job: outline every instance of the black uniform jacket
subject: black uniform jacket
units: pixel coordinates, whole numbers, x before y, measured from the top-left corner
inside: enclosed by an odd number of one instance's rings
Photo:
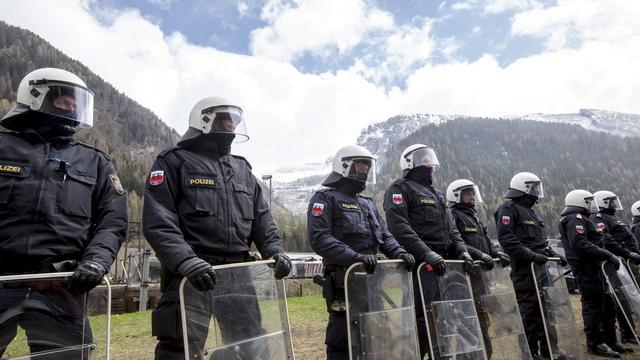
[[[406,253],[389,231],[372,199],[358,195],[352,196],[331,188],[318,190],[310,200],[308,211],[308,237],[313,249],[318,255],[322,256],[325,263],[330,265],[349,266],[354,262],[354,257],[360,254],[377,254],[379,250],[389,258],[394,259]]]
[[[592,215],[592,220],[596,225],[605,235],[605,237],[610,237],[631,252],[639,253],[638,243],[630,228],[621,220],[617,216],[606,214],[600,211],[599,213]]]
[[[533,259],[534,253],[545,254],[548,244],[546,237],[544,222],[536,215],[533,209],[518,203],[512,200],[508,200],[498,208],[495,214],[498,233],[498,239],[501,246],[514,262],[514,267],[524,268],[528,268],[529,264]]]
[[[467,247],[468,251],[474,259],[479,259],[483,252],[495,258],[500,250],[498,246],[493,244],[490,240],[486,227],[479,219],[474,209],[459,205],[454,205],[451,209],[453,215],[456,221],[456,225]]]
[[[161,152],[152,166],[146,184],[143,217],[143,228],[145,236],[161,261],[172,272],[176,272],[179,264],[189,258],[199,256],[231,257],[248,253],[253,242],[265,259],[283,251],[282,242],[268,205],[263,198],[262,190],[245,158],[233,155],[219,156],[212,154],[205,154],[189,148],[174,147]]]
[[[46,142],[36,132],[29,131],[22,133],[0,133],[0,267],[2,272],[20,270],[37,270],[41,264],[67,260],[93,260],[109,270],[126,235],[127,227],[127,197],[109,157],[98,149],[74,140],[53,144]]]
[[[585,266],[597,266],[597,262],[609,260],[609,251],[605,251],[605,238],[602,233],[586,214],[582,214],[579,209],[566,209],[562,214],[559,225],[562,244],[565,251],[566,258],[570,265],[579,268]]]
[[[450,210],[446,205],[445,198],[441,192],[433,188],[405,178],[401,178],[392,183],[385,193],[384,204],[385,214],[389,229],[401,245],[419,261],[424,261],[425,255],[430,251],[434,251],[446,258],[456,258],[468,250],[457,228]]]

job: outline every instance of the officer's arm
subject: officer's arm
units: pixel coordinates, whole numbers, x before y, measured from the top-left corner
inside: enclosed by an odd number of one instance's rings
[[[264,198],[262,189],[253,175],[251,179],[255,182],[254,189],[254,196],[253,200],[254,206],[254,219],[250,236],[250,241],[256,244],[256,246],[263,258],[269,258],[278,253],[283,253],[283,241],[278,231],[277,226],[273,218],[271,210]]]
[[[601,229],[604,239],[605,248],[616,255],[621,256],[626,259],[630,256],[631,252],[627,249],[615,239],[612,235],[610,231],[609,225],[602,219],[598,219],[595,221],[601,221],[605,224],[605,228]]]
[[[484,238],[490,250],[490,255],[494,258],[496,258],[501,250],[500,246],[497,245],[492,242],[489,236],[487,227],[481,222],[480,221],[480,226],[481,226]]]
[[[580,258],[591,259],[598,261],[606,261],[609,257],[608,252],[588,240],[587,235],[590,231],[598,233],[593,223],[589,224],[584,219],[580,219],[576,217],[567,217],[560,223],[561,229],[564,228],[568,241],[576,256]]]
[[[384,202],[384,207],[386,220],[390,233],[394,235],[399,244],[415,257],[418,262],[425,258],[426,254],[432,250],[422,241],[409,222],[407,193],[406,195],[399,186],[394,184],[390,186],[385,193]],[[393,202],[393,194],[399,194],[403,197],[399,201]]]
[[[515,233],[515,229],[516,219],[513,212],[510,208],[502,206],[497,213],[496,221],[498,232],[498,240],[505,251],[512,259],[525,262],[528,261],[532,261],[534,255],[533,251],[522,245]]]
[[[450,239],[452,240],[452,248],[456,256],[460,256],[465,252],[470,252],[464,241],[460,233],[457,228],[455,219],[450,209],[448,207],[446,210],[448,222],[449,232]],[[477,255],[482,254],[478,249],[472,248],[478,251]]]
[[[620,243],[627,249],[632,252],[638,253],[639,252],[637,240],[625,224],[619,221],[612,225],[613,238],[620,239]]]
[[[109,269],[114,261],[118,251],[126,237],[128,223],[127,206],[127,196],[120,182],[113,164],[105,158],[101,158],[97,181],[96,189],[93,200],[95,208],[93,215],[92,224],[92,236],[90,241],[84,252],[82,260],[92,260],[102,265],[105,269]]]
[[[155,180],[156,184],[152,185],[150,181],[150,177],[146,180],[142,223],[145,237],[153,248],[160,261],[172,272],[177,272],[178,265],[185,260],[197,256],[185,240],[180,227],[180,222],[176,205],[180,182],[178,171],[179,165],[176,160],[170,160],[166,157],[159,157],[152,166],[149,174],[156,174]]]
[[[390,232],[386,223],[382,218],[379,212],[375,203],[373,203],[374,211],[380,225],[383,239],[380,249],[382,253],[386,256],[391,259],[397,259],[401,255],[406,253],[406,250],[399,244],[395,238]]]
[[[358,255],[355,251],[332,235],[333,223],[333,205],[323,193],[316,193],[311,199],[309,205],[307,215],[307,220],[308,238],[312,248],[316,253],[334,264],[344,266],[349,266],[354,262],[354,258]]]

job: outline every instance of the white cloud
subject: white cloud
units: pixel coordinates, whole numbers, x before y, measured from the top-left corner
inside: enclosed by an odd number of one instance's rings
[[[540,54],[520,59],[503,68],[492,55],[485,55],[474,61],[460,61],[453,57],[445,63],[434,65],[428,61],[429,54],[440,50],[455,56],[456,42],[432,38],[429,21],[377,30],[374,37],[365,36],[342,45],[366,41],[374,52],[387,47],[379,60],[380,67],[362,57],[346,70],[316,74],[303,73],[290,64],[270,56],[234,54],[192,44],[179,33],[168,34],[133,10],[98,14],[108,22],[98,22],[83,0],[38,1],[33,0],[3,9],[0,19],[33,31],[73,58],[77,59],[132,98],[149,108],[180,132],[186,130],[188,113],[195,102],[204,96],[221,95],[237,100],[246,111],[251,140],[234,148],[236,152],[247,155],[257,171],[277,166],[324,160],[344,144],[353,143],[364,126],[399,113],[428,113],[490,115],[521,114],[533,112],[574,112],[580,107],[599,108],[640,113],[640,73],[636,68],[640,60],[640,26],[635,20],[640,17],[639,5],[623,7],[621,1],[609,1],[610,8],[587,1],[582,3],[584,12],[573,17],[569,16],[579,3],[572,1],[561,1],[554,7],[531,9],[514,16],[512,33],[515,37],[525,35],[547,39],[562,28],[580,41],[572,46],[554,46]],[[387,71],[392,76],[409,68],[405,88],[384,88],[372,80]],[[262,12],[275,17],[272,26],[280,22],[276,17],[291,10],[291,4],[273,3]],[[338,48],[334,35],[325,38],[319,35],[311,49],[326,46]],[[277,33],[291,43],[294,34]],[[288,57],[305,49],[287,45],[286,49],[295,49]],[[411,54],[412,44],[422,44],[415,52]],[[376,9],[367,9],[363,14],[372,14]]]
[[[390,28],[394,24],[391,14],[370,6],[362,0],[269,0],[263,9],[261,18],[270,25],[251,31],[251,49],[253,54],[268,56],[281,61],[293,61],[307,52],[331,55],[335,50],[339,54],[344,54],[362,41],[369,33]]]
[[[469,11],[481,9],[485,14],[496,14],[508,11],[515,11],[529,9],[533,7],[539,6],[538,1],[534,0],[466,0],[462,1],[459,1],[451,5],[451,9],[457,11]]]
[[[237,9],[239,14],[241,18],[243,17],[247,17],[249,14],[249,6],[244,2],[241,1],[237,3]]]

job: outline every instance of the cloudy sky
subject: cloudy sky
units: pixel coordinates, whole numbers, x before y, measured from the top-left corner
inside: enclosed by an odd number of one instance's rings
[[[233,99],[244,107],[251,141],[236,146],[235,151],[247,156],[261,173],[277,166],[324,160],[344,144],[353,143],[364,126],[400,113],[503,115],[534,113],[574,113],[580,108],[596,108],[640,113],[640,0],[325,0],[26,0],[16,1],[4,0],[0,20],[35,32],[73,58],[78,60],[119,89],[157,114],[181,133],[186,130],[188,112],[198,99],[215,94]]]

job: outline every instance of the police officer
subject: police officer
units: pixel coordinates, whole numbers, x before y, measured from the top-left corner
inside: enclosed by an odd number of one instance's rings
[[[436,275],[443,275],[447,269],[444,259],[464,259],[467,268],[471,270],[473,266],[473,261],[455,225],[455,221],[450,210],[447,206],[444,194],[440,191],[433,187],[432,176],[434,171],[439,168],[439,162],[433,148],[423,144],[415,144],[405,148],[400,157],[400,166],[403,172],[403,176],[392,183],[385,193],[384,208],[389,229],[401,245],[415,257],[418,263],[424,262],[430,265]],[[428,346],[425,317],[422,306],[416,305],[416,316],[421,354],[422,358],[428,351]],[[414,276],[414,289],[416,304],[420,304],[422,298],[417,281],[417,276]],[[429,290],[428,294],[436,294]]]
[[[452,182],[447,188],[446,196],[458,230],[462,237],[472,258],[481,261],[484,267],[490,270],[494,265],[494,258],[499,260],[501,266],[505,267],[510,265],[510,257],[490,241],[486,227],[477,216],[475,208],[475,203],[482,203],[482,199],[477,185],[466,179],[459,179]],[[492,348],[488,330],[490,319],[482,309],[484,305],[479,302],[480,297],[485,294],[480,272],[476,271],[471,274],[474,296],[481,326],[488,357],[491,358]]]
[[[475,203],[482,203],[482,199],[478,187],[472,181],[465,179],[459,179],[451,183],[447,189],[447,200],[456,221],[456,225],[467,247],[468,251],[474,260],[479,260],[483,262],[485,267],[491,269],[493,266],[493,259],[499,259],[502,266],[505,267],[510,265],[510,257],[505,253],[501,251],[500,247],[490,241],[486,226],[480,221],[475,210]]]
[[[329,317],[325,339],[327,359],[348,359],[347,325],[344,304],[344,274],[347,267],[356,262],[363,262],[366,270],[371,273],[376,268],[378,249],[390,259],[402,259],[410,271],[415,265],[415,259],[403,249],[389,232],[372,199],[359,195],[365,190],[367,181],[375,182],[375,157],[366,149],[355,144],[341,148],[333,159],[331,174],[322,183],[329,188],[318,190],[310,200],[307,217],[308,221],[308,237],[313,250],[322,257],[325,268],[325,282],[322,295],[326,298]]]
[[[93,123],[93,94],[79,77],[67,71],[54,68],[41,68],[30,73],[19,83],[16,104],[0,121],[0,125],[12,131],[0,133],[0,275],[74,271],[66,286],[58,282],[38,282],[5,284],[0,290],[0,356],[15,335],[17,324],[25,328],[32,353],[75,346],[92,341],[90,328],[85,323],[77,305],[83,303],[83,295],[99,284],[111,265],[126,235],[127,223],[127,198],[112,162],[104,152],[74,139],[77,128],[90,128]],[[42,357],[49,359],[80,357],[66,351]]]
[[[152,315],[152,332],[157,338],[156,359],[184,359],[184,349],[179,314],[178,289],[182,278],[186,277],[191,285],[185,294],[189,307],[208,309],[204,291],[213,290],[217,281],[246,284],[246,279],[236,278],[218,279],[211,265],[217,265],[250,261],[254,260],[249,253],[251,245],[255,244],[263,258],[275,259],[275,277],[280,279],[288,275],[291,269],[290,261],[283,251],[282,241],[260,187],[246,158],[230,154],[231,143],[248,140],[243,112],[237,104],[219,97],[207,97],[196,103],[189,116],[189,128],[177,145],[161,152],[152,166],[146,183],[143,222],[144,233],[163,265],[162,296]],[[239,311],[232,314],[214,314],[224,331],[223,341],[227,343],[262,334],[259,310],[253,286],[242,286],[247,293],[244,302],[234,304]],[[190,326],[190,348],[199,353],[206,337],[208,320],[211,314],[204,310],[202,327]],[[259,357],[265,354],[251,354]]]
[[[598,203],[599,208],[597,213],[591,215],[591,217],[600,231],[604,233],[605,238],[609,238],[621,245],[624,250],[620,255],[635,264],[640,264],[640,257],[637,240],[627,225],[616,215],[616,211],[623,210],[621,203],[617,195],[610,191],[603,190],[595,192],[594,196]],[[627,343],[636,343],[632,328],[628,324],[622,311],[622,309],[618,309],[617,317],[620,328],[622,342]],[[626,303],[625,306],[628,314],[631,312]],[[627,352],[633,351],[630,347],[625,347]],[[632,323],[631,326],[634,326],[633,321],[630,317],[629,319]]]
[[[567,260],[577,281],[581,296],[584,330],[587,340],[587,349],[589,353],[604,357],[619,358],[620,352],[624,352],[624,346],[617,341],[615,325],[615,305],[613,299],[607,290],[600,267],[600,262],[608,261],[616,267],[621,266],[618,257],[606,249],[604,237],[589,217],[592,204],[597,208],[596,201],[591,193],[585,190],[573,190],[565,196],[565,208],[561,215],[559,227],[563,247],[565,251]],[[613,248],[618,251],[620,246],[614,243]]]
[[[636,201],[632,206],[631,208],[632,216],[633,216],[632,223],[632,231],[636,239],[636,240],[640,239],[640,225],[639,227],[640,221],[640,201]]]
[[[532,207],[544,196],[541,180],[534,173],[522,172],[514,175],[511,180],[508,192],[503,196],[508,200],[500,206],[495,214],[497,226],[499,243],[511,259],[512,270],[511,275],[530,351],[534,359],[546,359],[550,355],[546,340],[543,322],[537,298],[536,289],[530,267],[530,263],[545,264],[549,257],[560,257],[562,267],[567,264],[565,259],[551,249],[548,245],[544,222],[536,214]],[[551,341],[555,342],[554,335],[550,334]]]

